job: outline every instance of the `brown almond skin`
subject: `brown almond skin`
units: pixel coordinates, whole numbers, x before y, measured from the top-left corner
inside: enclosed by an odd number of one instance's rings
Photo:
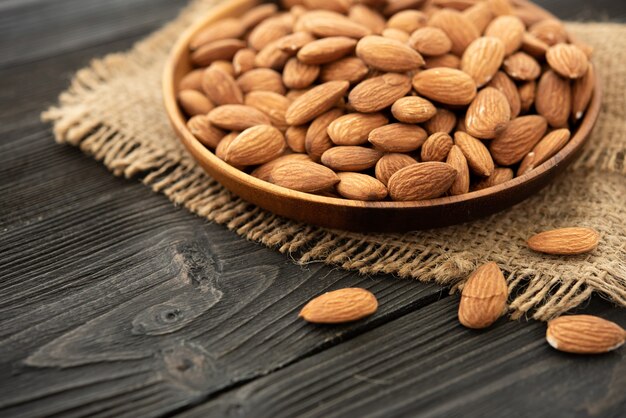
[[[215,155],[220,159],[225,161],[227,151],[230,145],[239,134],[241,132],[231,132],[223,137],[219,142],[215,150]],[[240,168],[242,167],[237,167]]]
[[[546,54],[546,59],[551,68],[557,73],[563,77],[571,79],[581,78],[587,71],[588,65],[588,60],[586,55],[578,46],[570,44],[560,43],[549,48]]]
[[[189,46],[191,50],[195,50],[205,45],[218,40],[241,37],[244,33],[246,29],[240,19],[232,18],[226,18],[216,22],[199,32],[191,39]]]
[[[255,50],[259,51],[272,42],[277,40],[291,33],[291,28],[288,27],[276,17],[272,17],[260,22],[250,33],[247,38],[249,46]]]
[[[322,66],[320,74],[320,80],[323,82],[341,80],[349,81],[351,83],[355,83],[364,79],[370,70],[365,63],[358,57],[346,57]]]
[[[506,96],[495,88],[487,87],[480,91],[470,105],[466,113],[465,122],[466,132],[475,137],[483,139],[490,139],[495,137],[498,133],[502,132],[509,122],[511,118],[511,110]]]
[[[461,56],[470,43],[481,35],[476,28],[467,17],[460,12],[448,9],[442,9],[434,14],[429,21],[429,25],[440,29],[444,31],[452,43],[451,52],[456,55]]]
[[[303,161],[308,162],[312,162],[309,156],[305,154],[294,153],[292,154],[288,154],[282,155],[277,158],[266,163],[261,165],[251,172],[252,176],[260,179],[269,182],[271,178],[271,172],[277,167],[284,164],[291,162],[301,162]]]
[[[221,69],[214,67],[209,67],[204,73],[202,81],[202,88],[209,99],[216,105],[233,104],[243,104],[243,93],[231,75]]]
[[[525,25],[517,16],[498,16],[488,26],[485,31],[485,36],[492,36],[501,39],[505,47],[505,55],[509,55],[516,51],[520,48],[525,30]]]
[[[340,109],[332,109],[314,119],[307,130],[305,141],[305,149],[314,162],[319,162],[324,152],[334,146],[327,133],[328,127],[332,121],[343,115],[343,111]]]
[[[590,228],[578,227],[570,227],[568,228],[563,228],[546,231],[535,235],[528,239],[527,244],[532,250],[548,254],[559,255],[574,255],[586,253],[592,251],[598,246],[599,240],[599,233]]]
[[[436,132],[440,132],[451,133],[455,127],[457,123],[457,119],[454,113],[446,109],[442,108],[437,108],[437,111],[435,115],[427,121],[423,125],[429,135],[431,135]]]
[[[386,197],[388,192],[386,187],[378,180],[370,175],[351,172],[342,172],[337,174],[341,181],[336,186],[337,192],[343,197],[348,199],[364,201],[378,201],[382,200]]]
[[[458,131],[454,135],[454,142],[460,149],[466,158],[470,169],[476,174],[483,177],[490,177],[494,171],[495,166],[491,154],[485,145],[479,140],[464,132]]]
[[[415,96],[406,96],[395,101],[391,108],[391,112],[395,118],[402,122],[409,123],[421,123],[427,121],[435,115],[437,111],[436,107],[428,100]]]
[[[277,48],[291,56],[295,55],[302,47],[316,39],[310,34],[306,32],[296,32],[278,39],[274,42]]]
[[[273,15],[277,12],[278,8],[276,4],[262,4],[251,9],[244,14],[240,19],[241,22],[245,28],[249,30]]]
[[[284,96],[274,92],[264,91],[254,91],[247,94],[244,101],[245,105],[253,107],[261,111],[267,116],[272,124],[282,130],[286,130],[288,126],[285,119],[286,112],[291,103],[291,101]]]
[[[438,197],[444,194],[452,185],[456,177],[457,173],[455,169],[447,164],[439,162],[427,162],[423,163],[419,163],[408,166],[394,173],[389,180],[388,185],[389,194],[394,201],[416,201],[429,199]]]
[[[204,73],[205,69],[195,69],[183,76],[178,86],[178,91],[187,90],[196,90],[204,94],[202,87],[202,80]]]
[[[316,65],[310,65],[302,63],[296,58],[291,58],[286,64],[283,70],[283,82],[287,88],[301,89],[309,87],[318,78],[320,71],[320,66]]]
[[[446,163],[453,167],[457,172],[457,176],[449,190],[450,195],[459,195],[467,193],[469,191],[470,181],[470,175],[467,160],[458,146],[454,145],[450,150],[447,156]]]
[[[378,160],[382,157],[383,153],[375,149],[358,146],[336,146],[327,150],[321,155],[321,163],[335,171],[351,171],[356,172],[366,170],[375,166]]]
[[[411,33],[422,27],[426,26],[428,18],[423,12],[416,10],[403,10],[392,15],[387,22],[387,27],[401,30],[408,33]]]
[[[255,62],[256,54],[254,50],[247,48],[238,51],[233,58],[233,69],[237,77],[244,73],[251,70],[255,68]]]
[[[251,106],[231,104],[217,107],[208,114],[209,121],[214,125],[222,129],[229,130],[240,131],[258,125],[268,125],[271,123],[269,118],[261,111]]]
[[[315,298],[307,303],[300,312],[298,316],[309,322],[314,323],[331,324],[355,321],[371,315],[376,312],[378,305],[376,298],[372,293],[364,289],[356,288],[345,288],[326,293]]]
[[[572,119],[575,121],[580,120],[583,116],[586,109],[591,100],[595,85],[595,75],[593,65],[589,63],[587,72],[583,77],[576,79],[572,85]]]
[[[386,38],[395,40],[404,43],[408,42],[408,41],[410,37],[409,33],[406,32],[399,29],[391,28],[386,28],[382,33],[381,35]]]
[[[496,73],[502,64],[505,52],[505,45],[499,38],[491,37],[480,37],[475,40],[468,46],[463,55],[461,61],[461,69],[472,77],[475,81],[478,87],[481,87],[489,82]]]
[[[520,85],[518,88],[518,92],[520,97],[520,103],[521,107],[520,109],[520,113],[524,113],[528,112],[533,105],[535,100],[537,83],[534,81],[530,81]]]
[[[567,42],[568,37],[565,29],[562,23],[555,19],[545,19],[533,24],[529,29],[529,33],[550,46],[560,43]]]
[[[473,100],[477,93],[477,86],[471,76],[459,70],[447,68],[435,68],[418,72],[413,78],[412,82],[413,86],[419,95],[435,101],[449,105],[467,105]]]
[[[409,124],[393,123],[375,129],[371,131],[368,137],[368,141],[374,145],[378,149],[388,152],[410,152],[419,148],[427,140],[427,134],[425,130],[418,126]]]
[[[306,134],[308,129],[308,125],[300,125],[296,126],[291,126],[286,130],[285,135],[287,144],[291,150],[297,153],[306,153],[306,148],[305,144],[306,138]]]
[[[357,45],[357,41],[353,39],[345,37],[332,37],[318,40],[311,42],[300,49],[297,55],[298,59],[303,63],[311,65],[317,65],[330,63],[352,53]]]
[[[538,113],[545,117],[551,127],[556,128],[567,127],[567,123],[571,108],[571,90],[569,81],[559,76],[554,72],[549,70],[542,75],[538,84],[535,101],[535,107]]]
[[[336,145],[361,145],[368,143],[368,137],[371,131],[388,123],[387,117],[380,113],[350,113],[334,120],[328,127],[327,131],[330,138]]]
[[[402,42],[380,36],[372,35],[363,38],[359,41],[356,47],[356,55],[373,68],[389,72],[402,72],[411,71],[417,69],[423,65],[424,61],[422,57],[418,52]]]
[[[207,115],[198,115],[193,117],[187,122],[187,126],[191,133],[203,144],[211,149],[215,149],[220,141],[226,134],[226,132],[218,128],[212,124],[210,122]]]
[[[313,11],[308,13],[301,18],[301,22],[304,30],[310,32],[316,36],[322,38],[341,36],[358,39],[371,34],[371,30],[364,26],[356,22],[352,21],[344,15],[338,13]]]
[[[451,54],[445,54],[440,56],[428,57],[425,58],[425,63],[424,68],[429,69],[441,67],[456,69],[460,69],[461,63],[461,59],[455,55]]]
[[[332,187],[340,181],[338,176],[330,169],[320,164],[314,162],[300,161],[292,161],[280,165],[273,169],[270,175],[270,182],[274,184],[294,190],[309,193],[313,193],[328,189]]]
[[[225,161],[236,166],[245,166],[263,164],[276,158],[284,152],[286,145],[283,134],[277,129],[269,125],[258,125],[247,129],[242,132],[231,142],[226,151]]]
[[[520,114],[521,108],[521,101],[517,87],[513,81],[502,71],[498,71],[494,76],[488,86],[496,89],[503,93],[507,100],[511,111],[511,118],[515,118]]]
[[[213,102],[202,93],[195,90],[183,90],[178,93],[178,102],[188,116],[204,115],[211,111],[214,107]]]
[[[528,153],[521,162],[517,172],[517,176],[520,176],[532,170],[542,164],[553,156],[566,145],[570,138],[571,134],[568,129],[557,129],[548,134],[537,143],[531,152]]]
[[[423,162],[432,161],[445,161],[453,145],[452,138],[447,133],[441,132],[430,135],[422,145],[420,157]]]
[[[493,172],[489,177],[484,178],[479,181],[473,186],[473,190],[480,190],[495,186],[506,182],[514,178],[514,173],[512,169],[508,168],[496,167]]]
[[[380,34],[385,28],[386,22],[383,16],[373,9],[363,4],[354,4],[349,10],[348,16],[350,20],[360,24],[368,28],[373,34]]]
[[[256,67],[261,68],[270,68],[278,71],[282,70],[290,56],[290,55],[286,53],[279,49],[276,43],[279,41],[274,41],[266,46],[256,54],[254,63]]]
[[[505,311],[508,294],[508,287],[503,275],[496,263],[491,262],[481,266],[473,272],[463,287],[458,313],[458,317],[461,324],[468,328],[475,329],[482,329],[491,326]]]
[[[547,342],[554,348],[560,351],[577,354],[599,354],[608,352],[616,349],[623,345],[626,339],[626,331],[619,325],[615,323],[595,316],[587,315],[566,315],[549,321],[547,326],[546,337]]]
[[[452,49],[452,42],[443,30],[433,27],[423,27],[411,33],[408,44],[422,55],[429,56],[438,56],[446,54]]]
[[[238,77],[237,84],[244,93],[249,93],[253,91],[269,91],[281,94],[285,94],[285,87],[283,83],[281,74],[272,69],[266,68],[256,68],[251,70],[250,70]]]
[[[527,153],[530,152],[537,143],[544,135],[547,129],[547,124],[546,119],[538,115],[521,116],[511,121],[510,121],[506,128],[494,139],[490,143],[489,150],[494,161],[501,165],[508,166],[516,163],[522,160]]]
[[[538,62],[531,56],[523,52],[517,52],[508,57],[504,62],[504,70],[513,79],[521,81],[528,81],[537,79],[541,73],[541,68]]]
[[[538,38],[526,31],[523,36],[522,41],[521,50],[534,57],[538,59],[545,57],[546,53],[550,46]]]
[[[410,78],[404,75],[395,73],[387,73],[381,76],[371,78],[363,81],[354,87],[349,95],[349,102],[357,111],[366,113],[377,112],[391,105],[400,98],[405,96],[411,90],[411,82]]]
[[[477,29],[479,33],[483,33],[488,25],[492,20],[494,16],[489,6],[486,2],[479,2],[466,9],[462,12],[465,17],[474,24]]]
[[[416,164],[416,160],[408,155],[403,153],[387,153],[380,158],[376,164],[375,171],[375,177],[387,187],[389,178],[397,171],[409,165]]]
[[[224,60],[230,61],[237,51],[246,47],[246,42],[239,39],[222,39],[204,45],[191,53],[191,61],[197,66],[201,67],[210,65],[213,61]]]
[[[287,111],[286,116],[287,123],[291,125],[299,125],[310,121],[333,107],[342,96],[347,92],[350,84],[346,81],[332,81],[318,85],[293,101]]]

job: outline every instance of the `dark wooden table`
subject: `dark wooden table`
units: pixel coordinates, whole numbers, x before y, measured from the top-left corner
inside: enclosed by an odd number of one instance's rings
[[[185,212],[136,182],[112,177],[105,168],[76,149],[55,144],[49,127],[39,122],[39,115],[67,85],[73,71],[87,64],[90,58],[131,47],[132,43],[173,17],[187,0],[1,0],[0,9],[0,416],[267,416],[477,416],[626,416],[626,362],[623,351],[595,357],[578,357],[553,351],[544,341],[545,324],[502,319],[488,332],[469,331],[458,324],[455,314],[458,298],[440,287],[383,276],[366,277],[317,264],[298,267],[288,257],[237,237],[234,233]],[[307,325],[295,316],[306,300],[327,290],[358,285],[374,291],[382,304],[379,312],[370,319],[350,325],[329,327]],[[539,2],[564,19],[626,20],[626,3],[622,0],[546,0]],[[596,297],[581,311],[601,315],[626,326],[626,314]]]

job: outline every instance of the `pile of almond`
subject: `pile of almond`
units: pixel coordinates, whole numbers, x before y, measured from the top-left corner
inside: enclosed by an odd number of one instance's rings
[[[219,20],[193,36],[189,46],[195,69],[180,81],[178,100],[189,118],[188,127],[193,134],[222,160],[260,179],[295,190],[357,200],[413,201],[466,193],[496,185],[531,171],[558,152],[569,140],[571,131],[582,117],[590,101],[594,86],[593,66],[589,63],[591,47],[571,41],[561,22],[553,19],[543,20],[505,0],[283,0],[281,11],[274,3],[257,6],[240,17]]]

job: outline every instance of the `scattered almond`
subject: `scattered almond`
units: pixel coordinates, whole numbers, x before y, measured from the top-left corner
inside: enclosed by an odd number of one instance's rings
[[[550,346],[560,351],[578,354],[596,354],[605,353],[616,349],[623,345],[626,340],[626,331],[622,327],[615,323],[595,316],[587,315],[565,315],[548,322],[546,334],[546,339]]]
[[[560,255],[575,255],[589,252],[595,249],[599,242],[599,234],[593,229],[581,227],[570,227],[568,228],[554,229],[537,234],[528,239],[527,243],[530,248],[535,251],[549,254]]]
[[[346,288],[323,294],[313,299],[306,304],[300,312],[299,316],[308,322],[330,324],[355,321],[371,315],[376,312],[378,305],[376,298],[372,293],[364,289],[358,288]]]
[[[473,272],[463,287],[458,313],[458,317],[461,324],[468,328],[477,329],[481,329],[489,327],[505,312],[508,295],[508,286],[500,269],[496,263],[491,262],[481,266]]]

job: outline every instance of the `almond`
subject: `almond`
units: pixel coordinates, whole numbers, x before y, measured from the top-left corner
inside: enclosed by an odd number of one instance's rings
[[[222,160],[225,160],[228,148],[230,145],[239,134],[241,132],[231,132],[223,137],[219,142],[215,150],[215,155]],[[239,169],[242,167],[236,167]]]
[[[370,132],[368,139],[376,148],[388,152],[408,152],[416,150],[424,143],[427,138],[427,132],[419,126],[399,123],[393,123],[375,129]]]
[[[365,78],[369,71],[367,66],[359,57],[346,57],[324,65],[321,70],[320,77],[322,82],[341,80],[349,81],[351,83],[359,82]]]
[[[298,315],[308,322],[317,323],[325,323],[329,324],[356,321],[371,315],[376,312],[378,305],[376,298],[372,293],[364,289],[356,288],[346,288],[326,293],[317,297],[307,303]]]
[[[393,39],[385,38],[381,36],[371,35],[363,38],[359,41],[356,47],[356,55],[371,67],[384,71],[395,72],[404,72],[414,70],[418,68],[424,64],[424,60],[419,53],[405,44]]]
[[[196,90],[204,94],[202,87],[202,80],[204,73],[204,69],[199,69],[193,70],[182,77],[178,85],[178,91],[187,90]]]
[[[452,167],[457,171],[457,175],[448,192],[452,195],[459,195],[467,193],[469,191],[470,179],[469,167],[466,158],[458,146],[454,145],[450,150],[446,159],[446,163]]]
[[[490,176],[482,179],[474,185],[473,190],[480,190],[492,187],[506,182],[513,179],[514,175],[513,170],[509,168],[496,167],[493,172]]]
[[[341,181],[336,186],[337,192],[343,197],[348,199],[364,201],[376,201],[383,200],[387,195],[388,191],[384,184],[372,176],[364,174],[349,172],[342,172],[337,174]]]
[[[465,119],[465,126],[468,134],[478,138],[485,139],[493,138],[506,127],[511,117],[511,110],[507,99],[503,93],[492,87],[487,87],[480,91],[470,105],[467,111]]]
[[[567,33],[563,25],[557,19],[546,19],[532,25],[529,29],[529,33],[545,43],[549,46],[555,45],[559,43],[567,42],[568,38]]]
[[[246,47],[246,43],[244,41],[237,39],[222,39],[205,44],[200,47],[191,54],[191,61],[197,66],[207,66],[213,62],[219,60],[231,60],[237,51]]]
[[[221,70],[233,77],[235,76],[234,68],[232,62],[227,60],[219,60],[212,62],[209,68],[216,68]]]
[[[468,328],[475,329],[481,329],[489,327],[504,313],[508,296],[508,286],[500,269],[496,263],[491,262],[481,266],[472,273],[465,284],[462,290],[458,313],[458,317],[461,324]]]
[[[509,55],[516,51],[520,48],[525,30],[525,26],[519,17],[507,15],[495,18],[487,27],[485,31],[485,36],[491,36],[501,39],[505,47],[505,55]]]
[[[411,79],[403,74],[388,73],[381,76],[371,78],[361,82],[349,93],[349,102],[357,111],[367,113],[379,111],[391,105],[397,100],[407,94],[411,88]]]
[[[534,169],[552,157],[567,144],[571,135],[569,129],[558,129],[551,132],[538,142],[531,152],[528,153],[521,162],[516,175],[520,176]]]
[[[383,16],[373,9],[362,4],[355,4],[350,8],[348,16],[350,20],[368,28],[372,33],[379,34],[385,29],[386,22]]]
[[[237,84],[244,93],[248,93],[254,91],[269,91],[281,94],[285,94],[285,88],[283,84],[282,77],[279,73],[274,70],[267,68],[258,68],[249,71],[241,75],[237,80]]]
[[[513,79],[521,81],[528,81],[537,79],[541,73],[541,68],[538,62],[531,56],[523,52],[517,52],[508,57],[504,62],[504,70]]]
[[[506,15],[510,15],[514,13],[514,8],[509,0],[487,0],[487,4],[489,5],[490,9],[494,15],[499,16]]]
[[[222,129],[240,131],[258,125],[270,125],[270,119],[261,111],[251,106],[233,104],[216,107],[207,115],[212,124]]]
[[[452,47],[452,43],[450,39],[443,30],[433,27],[423,27],[423,28],[415,30],[411,35],[408,42],[410,46],[423,55],[430,56],[437,56],[449,53]]]
[[[491,37],[480,37],[475,40],[468,46],[463,55],[461,61],[461,69],[472,77],[476,83],[478,87],[485,85],[492,79],[502,64],[504,58],[505,48],[503,43],[499,38]]]
[[[425,62],[424,68],[429,69],[441,67],[456,69],[459,69],[461,65],[461,59],[455,55],[451,54],[444,54],[444,55],[433,57],[426,57]]]
[[[588,66],[588,60],[586,54],[578,47],[576,45],[560,43],[549,48],[546,54],[546,59],[551,68],[560,75],[566,78],[574,79],[582,77],[587,72]]]
[[[567,122],[571,109],[571,91],[569,81],[562,78],[552,71],[548,69],[541,77],[537,87],[535,102],[535,107],[538,113],[545,117],[551,127],[558,128],[567,126]]]
[[[576,121],[581,119],[592,97],[595,83],[595,78],[594,69],[591,63],[589,63],[588,70],[584,76],[575,80],[572,85],[572,118]]]
[[[589,252],[593,250],[598,246],[599,240],[599,234],[594,230],[590,228],[578,227],[571,227],[567,228],[563,228],[546,231],[535,235],[528,239],[527,244],[532,250],[548,254],[561,255],[575,255]]]
[[[254,63],[256,67],[261,68],[269,68],[281,71],[290,56],[278,48],[276,42],[278,41],[274,41],[266,46],[262,49],[256,54]]]
[[[530,115],[516,118],[509,123],[503,132],[491,141],[489,150],[494,161],[502,165],[506,166],[514,164],[522,160],[527,153],[530,152],[537,143],[545,134],[547,127],[546,119],[538,115]]]
[[[286,141],[288,145],[291,150],[297,153],[305,153],[306,151],[305,143],[308,126],[306,125],[301,125],[297,126],[289,126],[285,133]]]
[[[471,76],[462,71],[448,68],[436,68],[424,70],[418,73],[413,77],[412,83],[417,93],[429,99],[449,105],[467,105],[473,100],[477,92],[476,84]]]
[[[552,347],[560,351],[579,354],[594,354],[605,353],[616,349],[623,345],[626,340],[626,332],[622,327],[615,323],[595,316],[587,315],[567,315],[549,321],[546,333],[546,340]]]
[[[447,164],[439,162],[426,162],[410,165],[394,173],[389,180],[388,184],[389,194],[393,200],[400,201],[413,201],[429,199],[438,197],[444,194],[452,185],[456,177],[457,173],[455,169]]]
[[[202,83],[202,88],[211,101],[217,105],[234,104],[239,104],[243,103],[243,95],[241,90],[231,75],[222,70],[215,67],[209,67],[204,73]]]
[[[291,33],[291,29],[277,18],[270,18],[259,23],[250,33],[247,38],[249,46],[255,50],[259,51],[272,42],[277,40]]]
[[[395,101],[391,108],[391,112],[395,118],[402,122],[409,123],[419,123],[424,122],[431,118],[436,114],[437,110],[433,104],[427,100],[416,96],[406,96]]]
[[[258,125],[247,129],[242,132],[231,142],[226,151],[225,160],[229,164],[245,166],[263,164],[276,158],[284,152],[286,145],[283,135],[278,129],[269,125]]]
[[[465,17],[476,27],[479,33],[483,33],[486,28],[492,20],[494,16],[489,6],[486,2],[479,2],[466,9],[462,12]]]
[[[203,144],[211,149],[215,149],[222,138],[227,133],[210,123],[207,115],[198,115],[193,117],[187,122],[187,126],[191,133]]]
[[[381,35],[385,38],[386,38],[398,41],[402,43],[407,43],[410,37],[409,33],[403,31],[399,29],[391,28],[386,28],[382,33]]]
[[[350,0],[297,0],[297,2],[303,4],[307,8],[311,10],[316,10],[318,9],[331,11],[340,13],[344,13],[348,11],[349,5],[353,2]]]
[[[521,110],[521,103],[519,94],[516,84],[503,72],[499,71],[494,76],[488,86],[496,89],[505,95],[511,110],[511,118],[514,118],[518,116]]]
[[[454,135],[454,142],[460,149],[466,158],[470,169],[479,176],[488,177],[494,172],[494,163],[489,151],[481,141],[464,132],[457,131]]]
[[[346,37],[330,37],[311,42],[302,48],[301,48],[297,55],[298,59],[305,64],[318,65],[332,62],[353,52],[357,44],[356,40]]]
[[[535,36],[529,33],[530,32],[525,32],[523,36],[522,41],[521,49],[525,52],[534,57],[539,58],[543,58],[545,55],[549,47],[550,46]]]
[[[320,164],[306,161],[292,161],[279,165],[273,169],[270,175],[270,182],[283,187],[303,192],[312,193],[324,190],[332,187],[340,181],[339,177],[330,169]]]
[[[437,112],[434,116],[424,123],[424,127],[429,135],[431,135],[436,132],[440,132],[451,133],[454,128],[455,128],[457,121],[456,117],[454,113],[446,109],[442,108],[437,108]]]
[[[307,44],[311,42],[315,41],[315,38],[307,32],[296,32],[277,39],[279,40],[274,41],[276,48],[291,56],[295,55],[299,50]]]
[[[271,17],[277,12],[278,8],[276,4],[263,4],[250,9],[239,19],[245,28],[249,30],[257,25],[263,21]]]
[[[345,94],[349,87],[349,83],[345,81],[332,81],[318,85],[293,101],[286,113],[286,120],[291,125],[299,125],[310,121],[333,107],[341,97]]]
[[[343,111],[339,109],[332,109],[327,112],[317,117],[308,128],[305,140],[305,145],[306,151],[314,161],[319,162],[324,152],[331,148],[333,144],[327,132],[330,123],[341,116],[342,116]]]
[[[279,157],[266,163],[261,165],[251,172],[252,176],[265,181],[270,181],[271,177],[271,172],[277,167],[285,164],[291,162],[301,162],[303,161],[308,162],[312,162],[309,156],[305,154],[293,153],[295,154],[286,154]]]
[[[246,29],[241,20],[233,18],[227,18],[216,22],[196,34],[191,40],[189,45],[190,49],[195,50],[207,44],[220,40],[232,38],[238,38],[242,36]]]
[[[440,29],[444,31],[452,42],[452,46],[451,50],[453,54],[461,56],[470,43],[480,36],[480,33],[467,17],[460,12],[448,9],[444,9],[434,13],[434,15],[430,18],[429,25]]]
[[[518,89],[519,97],[520,95],[521,112],[528,112],[531,107],[533,106],[535,99],[537,85],[535,81],[530,81],[520,85]]]
[[[422,12],[417,10],[403,10],[392,15],[387,22],[387,28],[398,29],[410,34],[417,30],[426,26],[428,19],[426,15]]]
[[[442,8],[449,8],[461,11],[463,11],[475,4],[476,4],[476,0],[432,0],[433,5]]]
[[[183,109],[189,116],[204,115],[211,111],[214,107],[213,103],[202,93],[196,90],[183,90],[178,93],[178,102]]]
[[[285,117],[286,112],[291,102],[284,96],[273,92],[265,91],[254,91],[247,94],[245,98],[245,105],[253,107],[259,110],[269,117],[271,124],[282,130],[286,130],[288,126]]]
[[[368,137],[371,131],[388,123],[388,119],[383,115],[379,113],[372,113],[368,114],[362,113],[350,113],[334,120],[328,127],[327,131],[330,138],[336,145],[360,145],[368,142]]]
[[[382,156],[382,152],[375,149],[358,146],[336,146],[327,150],[321,155],[321,163],[335,171],[352,171],[356,172],[366,170],[375,166],[377,162]]]
[[[375,169],[375,175],[378,180],[386,186],[388,185],[389,178],[396,172],[405,167],[417,163],[415,159],[406,154],[400,153],[388,153],[381,157],[376,164]]]
[[[364,26],[356,22],[352,21],[347,17],[338,13],[323,11],[313,11],[305,14],[300,19],[303,29],[321,38],[334,37],[338,36],[358,39],[371,34],[371,30]]]
[[[320,74],[320,67],[317,65],[310,65],[302,63],[296,58],[291,58],[286,64],[283,70],[283,83],[289,88],[301,89],[311,86]]]
[[[382,13],[386,16],[391,16],[403,10],[412,9],[418,8],[424,4],[424,0],[387,0],[385,6]]]
[[[247,48],[238,51],[233,58],[233,65],[234,73],[238,76],[248,71],[252,70],[255,66],[255,62],[256,54],[254,50]]]
[[[425,162],[430,161],[445,161],[453,145],[452,138],[446,133],[442,132],[438,132],[429,136],[423,144],[421,150],[421,160]]]

